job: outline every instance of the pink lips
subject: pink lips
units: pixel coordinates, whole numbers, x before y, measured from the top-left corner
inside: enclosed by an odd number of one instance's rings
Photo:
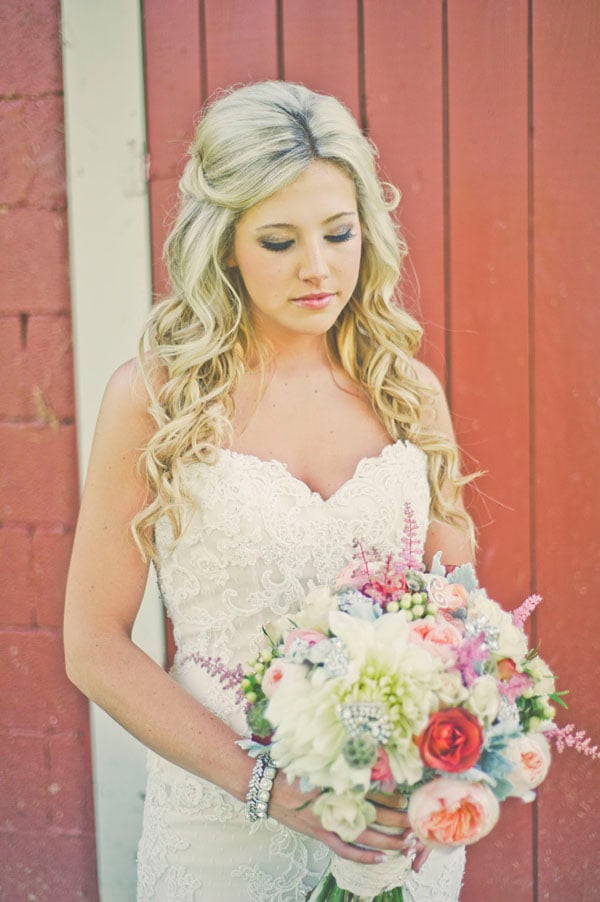
[[[292,303],[307,309],[319,310],[327,306],[335,295],[331,293],[321,293],[319,294],[314,294],[292,299]]]

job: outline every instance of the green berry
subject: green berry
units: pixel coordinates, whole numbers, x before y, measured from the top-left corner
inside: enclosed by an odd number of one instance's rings
[[[418,619],[423,617],[425,612],[425,608],[422,604],[418,604],[412,607],[412,611],[413,619]]]
[[[254,704],[250,707],[246,715],[247,723],[253,734],[261,738],[265,738],[269,736],[273,733],[273,727],[265,715],[265,711],[269,700],[264,698]]]
[[[399,606],[398,602],[394,601],[390,602],[386,605],[386,611],[389,613],[394,613],[398,612],[400,606]]]
[[[246,693],[246,699],[251,705],[255,703],[257,700],[257,695],[255,692],[251,691],[251,692]]]
[[[404,593],[401,598],[400,603],[401,608],[405,610],[410,610],[412,603],[412,596],[408,593]]]

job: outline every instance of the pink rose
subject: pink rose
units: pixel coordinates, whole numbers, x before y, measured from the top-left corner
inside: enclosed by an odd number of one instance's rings
[[[499,814],[499,804],[493,793],[485,784],[442,777],[433,780],[418,788],[410,797],[408,813],[412,829],[424,844],[430,846],[456,846],[474,843],[489,833],[496,824]]]
[[[377,759],[371,770],[371,781],[375,782],[379,781],[381,785],[380,788],[383,792],[391,793],[395,791],[396,783],[391,768],[388,754],[384,748],[380,747],[377,754]]]
[[[322,633],[317,630],[307,629],[292,629],[289,633],[285,641],[283,650],[286,655],[291,653],[294,643],[298,641],[306,643],[311,647],[321,641],[325,640],[327,637]]]
[[[458,583],[450,583],[442,576],[432,576],[429,580],[427,591],[430,599],[436,607],[441,611],[447,611],[451,613],[467,606],[467,601],[469,594],[465,588]]]
[[[453,649],[461,645],[462,635],[458,628],[453,624],[442,619],[438,620],[421,619],[409,623],[409,640],[415,644],[423,644],[430,653],[447,661],[453,654]]]
[[[275,659],[271,664],[264,674],[261,685],[265,696],[270,699],[273,695],[283,679],[292,675],[298,675],[303,679],[306,671],[303,665],[279,659]]]
[[[428,585],[428,594],[430,599],[436,607],[442,611],[453,612],[466,607],[468,596],[467,590],[460,584],[448,583],[444,577],[434,576],[430,578]]]
[[[506,776],[513,788],[511,795],[520,797],[527,801],[532,800],[533,796],[532,790],[538,786],[546,777],[550,763],[550,748],[547,739],[540,733],[525,734],[512,740],[502,754],[514,764],[514,769]]]
[[[466,607],[468,596],[467,591],[463,585],[459,584],[448,584],[442,593],[442,601],[439,605],[440,608],[453,612]]]

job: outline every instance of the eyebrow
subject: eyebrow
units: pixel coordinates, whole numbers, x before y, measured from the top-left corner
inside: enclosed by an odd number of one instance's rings
[[[356,211],[347,211],[335,214],[323,221],[322,225],[326,225],[337,219],[348,216],[355,216],[357,215]],[[289,228],[294,229],[297,227],[292,224],[286,223],[271,223],[258,227],[257,231],[275,228]]]

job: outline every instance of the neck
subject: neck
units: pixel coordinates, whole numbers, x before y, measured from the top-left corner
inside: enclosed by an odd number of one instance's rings
[[[267,332],[261,329],[257,329],[257,337],[268,349],[267,359],[279,369],[315,368],[325,365],[329,368],[330,364],[325,335],[314,335],[298,333],[292,333],[286,330],[271,329]]]

